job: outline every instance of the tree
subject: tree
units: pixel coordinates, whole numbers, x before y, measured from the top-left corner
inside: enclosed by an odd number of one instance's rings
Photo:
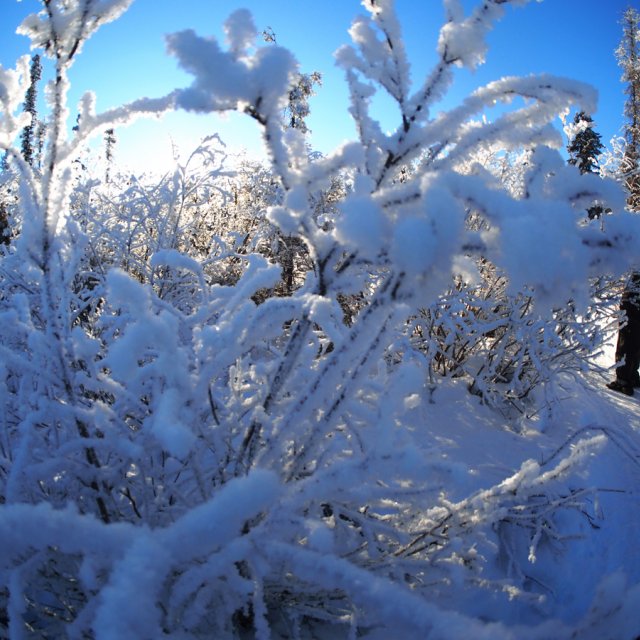
[[[39,53],[32,56],[30,70],[30,84],[25,96],[24,111],[31,115],[31,121],[23,129],[21,135],[21,149],[24,160],[31,166],[34,162],[34,142],[36,142],[35,137],[38,127],[37,108],[36,104],[37,94],[37,84],[41,77],[42,69]]]
[[[280,295],[289,296],[301,283],[304,278],[304,273],[309,267],[308,252],[305,243],[296,235],[276,233],[274,237],[274,246],[276,259],[282,268],[282,281],[275,290]],[[282,111],[283,127],[297,131],[304,136],[310,132],[306,120],[310,113],[308,98],[315,95],[314,86],[321,85],[322,79],[320,72],[316,71],[309,74],[297,72],[293,76],[288,94],[288,100]],[[275,32],[271,27],[267,27],[262,33],[263,41],[277,45],[277,37]]]
[[[623,35],[619,46],[615,52],[623,71],[621,79],[626,84],[625,91],[627,97],[624,108],[625,122],[623,129],[625,145],[619,169],[627,194],[627,206],[630,211],[640,212],[640,14],[630,6],[625,12],[622,19]],[[640,284],[640,273],[635,269],[626,284],[621,301],[621,308],[624,318],[618,332],[615,357],[617,365],[614,380],[607,386],[612,389],[633,396],[633,389],[640,386],[640,378],[637,370],[640,365],[640,299],[638,291]]]
[[[627,204],[630,210],[640,212],[640,13],[630,6],[625,12],[622,20],[623,36],[619,46],[616,51],[618,62],[623,71],[621,79],[626,84],[625,91],[627,97],[624,108],[624,115],[626,119],[623,130],[624,137],[626,144],[620,168],[622,178],[627,190]]]
[[[597,157],[598,158],[605,146],[601,143],[601,136],[594,130],[593,123],[593,119],[582,110],[574,115],[574,122],[576,133],[573,138],[569,143],[567,147],[570,157],[569,164],[577,166],[581,174],[588,173],[596,173],[598,169]]]
[[[109,183],[111,178],[110,171],[113,163],[114,149],[116,143],[115,130],[111,127],[105,131],[104,137],[105,149],[105,182]]]
[[[581,174],[590,173],[597,173],[599,169],[598,162],[598,158],[605,146],[601,142],[601,136],[593,129],[593,121],[591,117],[583,111],[575,113],[573,126],[574,136],[570,139],[567,149],[570,156],[568,163],[577,166]],[[588,208],[587,212],[590,219],[598,218],[603,213],[603,207],[596,204]]]
[[[288,127],[305,133],[309,132],[306,120],[310,113],[308,101],[315,93],[314,87],[322,85],[322,74],[318,71],[314,71],[310,74],[304,73],[297,73],[295,78],[289,91],[288,102],[283,111],[283,117]],[[277,37],[274,31],[271,27],[267,27],[262,34],[263,40],[277,45]]]

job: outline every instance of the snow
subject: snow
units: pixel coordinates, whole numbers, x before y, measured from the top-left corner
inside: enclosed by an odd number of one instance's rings
[[[517,249],[507,254],[504,264],[510,275],[510,284],[514,292],[521,290],[527,282],[536,292],[536,299],[541,304],[548,302],[552,306],[557,303],[552,294],[561,287],[577,292],[581,286],[590,258],[587,248],[576,238],[574,242],[567,242],[575,225],[576,216],[573,210],[548,204],[534,215],[515,215],[505,220],[502,232],[506,235],[504,243]]]
[[[46,8],[38,13],[28,16],[19,27],[17,32],[29,37],[34,48],[43,48],[46,54],[61,59],[63,64],[69,64],[72,58],[81,53],[83,43],[102,25],[115,20],[127,10],[133,0],[70,0],[63,2],[55,1],[47,3]]]
[[[16,114],[29,84],[29,56],[22,56],[17,62],[15,69],[4,69],[0,64],[0,147],[8,148],[18,134],[30,121],[30,114],[23,112]]]
[[[194,85],[178,92],[177,102],[182,108],[200,112],[235,109],[238,104],[256,107],[268,114],[274,113],[282,103],[282,97],[286,92],[296,67],[296,61],[288,50],[278,46],[262,47],[252,55],[248,55],[247,46],[256,36],[256,30],[249,13],[245,11],[235,12],[227,23],[226,31],[230,49],[228,53],[223,51],[215,39],[199,37],[193,30],[187,30],[167,36],[168,52],[177,57],[181,68],[195,76]]]
[[[346,247],[359,252],[366,258],[375,259],[384,246],[385,239],[389,237],[390,227],[382,209],[368,197],[354,195],[339,206],[342,214],[336,224],[335,231],[335,238]]]
[[[179,458],[185,458],[195,443],[196,438],[189,428],[180,419],[180,412],[181,404],[178,389],[166,389],[157,407],[151,424],[151,428],[154,435],[169,453]]]
[[[168,50],[192,79],[187,88],[97,114],[95,95],[84,94],[79,128],[68,136],[68,69],[86,37],[127,8],[128,0],[54,0],[21,27],[40,45],[54,47],[61,81],[50,86],[51,124],[42,168],[32,171],[15,147],[8,181],[21,198],[8,200],[13,237],[0,251],[0,399],[0,580],[0,626],[8,615],[8,634],[106,638],[207,637],[305,638],[309,637],[555,639],[637,636],[640,581],[638,485],[640,460],[638,400],[608,391],[601,370],[611,365],[619,277],[636,263],[640,219],[624,212],[625,194],[614,179],[579,175],[556,150],[563,140],[550,124],[569,108],[594,109],[596,95],[585,85],[549,76],[498,79],[439,116],[430,115],[458,64],[474,68],[486,56],[486,37],[506,3],[486,0],[466,17],[461,2],[447,0],[437,66],[415,87],[392,0],[367,1],[337,59],[345,71],[358,138],[326,158],[314,159],[301,130],[287,130],[281,118],[298,71],[295,57],[281,46],[257,44],[257,30],[249,11],[236,11],[225,24],[226,45],[188,30],[167,37]],[[173,108],[204,112],[237,109],[261,127],[271,165],[233,174],[218,166],[182,167],[156,183],[119,176],[103,183],[71,169],[77,150],[107,124]],[[0,70],[0,147],[11,145],[22,121],[14,116],[27,80],[25,58],[14,71]],[[396,131],[385,135],[368,110],[377,90],[395,100],[400,118]],[[588,222],[584,209],[597,200],[613,209],[598,225]],[[510,106],[494,123],[478,117],[495,100]],[[598,290],[593,275],[606,278]]]
[[[232,54],[236,56],[246,55],[247,51],[254,43],[257,36],[257,31],[251,13],[247,10],[241,9],[232,13],[225,22],[224,27],[227,39],[227,43]]]
[[[433,404],[426,405],[431,429],[428,442],[421,444],[426,450],[430,443],[437,444],[439,457],[451,467],[458,465],[468,470],[466,476],[448,477],[448,488],[459,483],[462,494],[473,491],[473,485],[480,489],[472,501],[474,508],[482,511],[490,508],[489,495],[482,485],[493,480],[496,491],[517,493],[546,483],[540,461],[546,459],[564,437],[563,424],[574,424],[589,410],[591,426],[583,436],[598,436],[598,441],[590,445],[583,440],[574,440],[573,444],[583,443],[587,476],[580,478],[585,486],[592,487],[597,506],[593,523],[578,511],[563,517],[563,530],[569,538],[554,550],[554,545],[539,547],[531,554],[522,548],[523,571],[537,583],[544,586],[545,604],[541,612],[548,617],[558,617],[568,624],[582,619],[596,600],[600,582],[604,576],[621,572],[634,582],[640,570],[635,554],[629,555],[623,541],[637,537],[640,524],[638,499],[633,489],[639,477],[638,457],[629,458],[624,451],[600,433],[594,425],[606,425],[611,435],[621,430],[625,438],[635,438],[640,425],[636,400],[617,397],[602,387],[602,382],[594,375],[587,385],[565,382],[567,400],[560,405],[554,421],[544,435],[532,429],[523,437],[514,437],[496,416],[472,406],[472,399],[461,390],[436,390]],[[492,609],[502,619],[516,620],[525,613],[518,601],[506,598],[478,602],[478,611],[490,618]],[[588,461],[602,445],[606,449],[598,455],[599,463],[594,465]]]
[[[392,248],[392,256],[399,266],[409,275],[427,275],[433,268],[447,274],[450,266],[449,262],[455,253],[464,223],[464,211],[445,189],[425,185],[424,212],[422,216],[401,219],[395,227]]]

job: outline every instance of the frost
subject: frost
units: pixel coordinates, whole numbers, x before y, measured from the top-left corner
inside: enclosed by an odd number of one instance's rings
[[[246,12],[237,12],[228,26],[227,33],[230,44],[230,53],[224,53],[214,38],[201,38],[192,29],[167,36],[168,52],[177,57],[182,68],[196,77],[192,86],[177,93],[178,105],[188,110],[203,112],[241,108],[250,108],[257,113],[274,114],[283,104],[283,96],[289,88],[296,66],[295,58],[286,50],[277,46],[259,48],[253,56],[247,56],[248,37],[256,32]]]
[[[179,397],[179,391],[175,389],[166,389],[163,394],[154,415],[151,428],[155,436],[167,451],[179,458],[185,458],[194,444],[196,439],[187,426],[180,421],[180,413],[181,403]]]
[[[4,69],[0,64],[0,148],[8,149],[16,136],[29,121],[30,115],[26,113],[15,114],[23,100],[29,81],[29,56],[24,56],[17,61],[16,69]]]
[[[563,141],[553,122],[572,107],[594,108],[596,93],[583,84],[546,75],[498,79],[435,115],[457,66],[475,67],[485,58],[487,33],[511,1],[485,0],[467,15],[463,2],[447,0],[435,66],[415,79],[392,0],[367,0],[337,58],[345,73],[357,137],[324,157],[309,148],[305,130],[281,115],[295,103],[299,74],[294,56],[279,45],[258,45],[255,23],[246,9],[233,13],[224,25],[225,44],[187,30],[167,37],[168,48],[192,79],[186,88],[98,113],[95,94],[84,93],[74,130],[67,101],[69,69],[87,36],[128,8],[128,1],[53,0],[21,27],[55,59],[57,82],[49,86],[48,135],[33,167],[13,144],[25,121],[16,115],[29,79],[26,57],[12,70],[0,69],[0,145],[8,148],[9,167],[0,177],[0,204],[5,230],[0,248],[0,613],[8,637],[184,638],[217,637],[523,638],[636,637],[640,563],[634,553],[640,529],[632,493],[640,456],[636,435],[640,426],[633,398],[613,398],[600,377],[613,358],[608,331],[617,326],[620,276],[637,263],[640,217],[623,211],[626,197],[615,180],[581,174],[556,151]],[[107,127],[174,108],[203,112],[237,110],[261,130],[269,163],[233,159],[215,134],[162,178],[133,176],[110,165],[108,177],[75,163],[87,141]],[[386,133],[369,110],[379,92],[397,105],[397,127]],[[607,212],[596,224],[586,213],[595,202]],[[504,107],[493,122],[484,112],[499,101]]]
[[[45,8],[40,13],[27,16],[16,32],[31,38],[33,48],[42,48],[51,56],[62,56],[66,64],[76,55],[81,53],[82,45],[100,26],[116,19],[128,9],[133,0],[53,0],[46,3]]]
[[[229,45],[231,53],[236,56],[246,55],[249,48],[253,45],[258,34],[252,16],[248,10],[241,9],[233,12],[225,22],[224,28],[227,38],[227,44]]]
[[[367,197],[352,196],[340,206],[342,214],[336,225],[335,234],[336,239],[350,248],[360,252],[366,257],[373,258],[381,251],[385,240],[388,236],[390,228],[382,209]]]

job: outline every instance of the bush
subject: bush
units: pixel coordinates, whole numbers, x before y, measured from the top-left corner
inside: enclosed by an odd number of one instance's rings
[[[549,123],[568,104],[593,111],[591,90],[580,84],[548,77],[500,80],[477,91],[448,113],[433,117],[429,107],[448,87],[455,65],[475,66],[484,56],[484,36],[506,3],[490,0],[466,17],[452,14],[440,33],[438,66],[412,94],[400,29],[391,2],[365,3],[370,15],[353,23],[354,46],[340,49],[360,138],[322,159],[308,156],[302,131],[283,127],[281,117],[298,70],[293,55],[274,43],[252,50],[257,32],[247,11],[235,12],[226,23],[229,50],[188,30],[169,37],[170,51],[194,78],[193,85],[163,98],[140,101],[97,115],[91,94],[84,97],[77,131],[65,138],[67,73],[86,36],[127,9],[129,1],[54,0],[20,27],[55,60],[57,77],[42,173],[30,167],[11,144],[25,122],[13,116],[29,76],[26,61],[0,75],[4,93],[0,138],[22,187],[16,236],[2,256],[0,288],[3,419],[0,470],[3,622],[10,637],[244,637],[301,637],[330,625],[346,636],[383,637],[393,627],[408,637],[448,636],[510,637],[511,630],[498,619],[490,626],[453,591],[461,583],[485,602],[496,589],[529,598],[516,556],[485,580],[481,571],[524,541],[532,558],[543,541],[557,538],[556,515],[564,510],[587,513],[586,492],[568,482],[602,440],[585,436],[576,449],[543,466],[528,460],[512,476],[456,502],[434,496],[431,476],[420,471],[429,454],[411,445],[410,409],[428,390],[426,370],[417,366],[407,338],[422,329],[431,361],[468,374],[486,398],[496,380],[519,381],[527,393],[540,369],[528,365],[580,337],[580,332],[541,340],[544,324],[569,298],[584,306],[591,273],[626,269],[637,241],[636,222],[623,216],[605,232],[581,225],[585,201],[602,200],[615,210],[625,199],[614,184],[564,167],[557,153],[544,145],[533,156],[524,196],[511,194],[485,175],[459,171],[459,163],[480,148],[553,144]],[[255,208],[239,205],[217,151],[199,149],[199,169],[182,168],[156,185],[113,178],[107,186],[72,181],[71,163],[86,139],[143,113],[159,113],[171,107],[203,112],[238,109],[261,125],[271,162],[263,198]],[[451,289],[452,276],[470,256],[508,276],[498,307],[489,308],[472,288]],[[368,111],[373,89],[383,89],[397,102],[401,121],[395,133],[384,135]],[[488,104],[518,96],[530,102],[489,124],[466,126]],[[285,261],[267,239],[299,256],[293,279],[280,291]],[[471,209],[490,224],[482,230],[465,224]],[[572,328],[573,312],[552,321]],[[231,206],[243,219],[225,222]],[[523,328],[532,333],[524,347],[520,341]]]

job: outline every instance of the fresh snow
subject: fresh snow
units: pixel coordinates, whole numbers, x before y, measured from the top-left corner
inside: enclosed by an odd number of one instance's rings
[[[284,47],[260,42],[250,13],[236,10],[225,23],[225,43],[189,30],[167,36],[168,51],[192,78],[184,88],[97,114],[95,95],[84,94],[77,129],[69,127],[68,72],[88,36],[127,9],[131,0],[53,0],[20,27],[53,60],[57,80],[48,87],[50,111],[40,167],[31,167],[15,144],[26,118],[17,114],[28,82],[28,58],[0,74],[0,148],[7,150],[8,168],[0,173],[0,196],[10,237],[0,253],[0,635],[11,638],[354,638],[629,639],[640,636],[639,400],[608,391],[622,276],[637,265],[640,217],[625,210],[625,194],[614,177],[580,175],[557,151],[564,141],[552,123],[571,109],[594,110],[596,93],[584,84],[548,76],[497,79],[445,113],[432,113],[460,66],[474,68],[487,56],[486,36],[507,5],[526,1],[485,0],[466,16],[461,1],[446,0],[436,67],[422,79],[413,79],[392,0],[363,0],[367,15],[356,19],[336,58],[348,86],[358,137],[323,159],[307,149],[304,133],[283,123],[282,110],[296,107],[297,61]],[[86,141],[108,127],[175,109],[200,112],[239,110],[261,128],[270,166],[246,163],[227,170],[218,136],[205,140],[188,163],[156,181],[113,172],[103,179],[75,162]],[[369,110],[376,91],[396,101],[398,129],[385,134]],[[595,201],[612,210],[600,221],[588,221],[586,211]],[[493,123],[483,113],[498,100],[509,106]]]

